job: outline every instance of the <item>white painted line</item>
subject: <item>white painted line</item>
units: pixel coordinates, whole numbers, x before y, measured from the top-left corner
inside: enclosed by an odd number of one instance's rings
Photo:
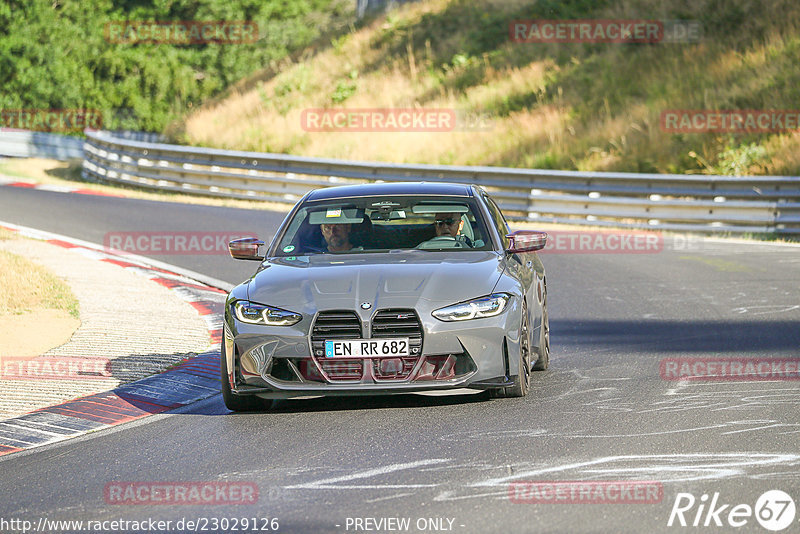
[[[17,425],[13,424],[14,420],[12,419],[7,422],[0,422],[0,427],[9,427],[17,429],[21,429],[32,434],[39,433],[49,436],[55,437],[59,437],[65,434],[45,430],[40,428],[33,428],[22,425]]]
[[[40,185],[37,185],[36,188],[38,190],[50,191],[55,192],[68,193],[75,192],[76,188],[68,186],[57,185],[51,184],[44,184]]]

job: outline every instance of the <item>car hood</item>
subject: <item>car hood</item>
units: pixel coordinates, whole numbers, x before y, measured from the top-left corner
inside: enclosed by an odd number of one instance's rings
[[[346,255],[318,255],[271,259],[264,262],[260,269],[248,283],[248,298],[253,302],[280,307],[307,314],[326,309],[359,309],[362,303],[369,303],[372,310],[391,307],[424,308],[458,302],[490,293],[496,284],[503,270],[503,256],[494,252],[471,251],[458,253],[431,251],[401,251],[391,253]]]

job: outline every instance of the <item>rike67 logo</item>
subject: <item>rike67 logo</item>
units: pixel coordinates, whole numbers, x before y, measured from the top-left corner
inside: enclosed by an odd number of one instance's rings
[[[754,507],[744,503],[735,505],[721,502],[719,492],[714,492],[709,503],[709,494],[703,494],[698,500],[692,493],[677,493],[668,521],[666,526],[719,527],[725,526],[737,528],[747,525],[753,517],[764,528],[771,531],[782,531],[793,524],[796,513],[796,504],[790,495],[780,490],[769,490],[762,494],[756,501]]]

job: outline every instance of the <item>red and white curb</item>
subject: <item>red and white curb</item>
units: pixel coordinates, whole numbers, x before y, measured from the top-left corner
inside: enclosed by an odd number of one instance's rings
[[[90,189],[70,186],[51,184],[41,184],[36,182],[23,180],[3,175],[0,175],[0,186],[16,187],[37,190],[64,193],[70,193],[121,198],[125,198],[125,195],[102,192]]]
[[[108,252],[101,246],[64,236],[0,221],[0,227],[27,237],[42,240],[54,245],[68,248],[89,258],[114,264],[143,276],[172,290],[178,297],[192,305],[206,322],[212,343],[210,349],[165,372],[120,386],[110,391],[78,398],[0,422],[0,456],[64,440],[187,405],[219,393],[219,345],[222,334],[223,310],[226,292],[232,285],[163,263],[131,255],[121,257]]]

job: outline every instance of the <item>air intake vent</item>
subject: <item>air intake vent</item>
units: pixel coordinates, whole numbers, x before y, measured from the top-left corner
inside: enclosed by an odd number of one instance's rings
[[[361,379],[363,372],[363,360],[342,360],[332,361],[322,359],[320,364],[324,372],[328,375],[329,379],[333,381],[338,380],[357,380]]]
[[[352,311],[325,311],[319,313],[314,323],[311,338],[314,356],[320,365],[330,381],[343,380],[359,380],[363,373],[363,360],[341,360],[331,361],[324,358],[324,344],[325,340],[344,339],[358,339],[362,337],[359,317]]]
[[[420,321],[414,310],[402,309],[385,309],[379,311],[373,319],[372,328],[372,338],[401,337],[408,337],[410,341],[410,345],[412,349],[412,354],[418,354],[420,350],[413,351],[414,346],[419,349],[422,343],[422,326]]]
[[[359,339],[361,335],[360,321],[354,312],[350,311],[325,311],[318,314],[312,330],[312,342],[318,341],[321,342],[332,339]]]
[[[400,337],[409,339],[410,357],[398,359],[393,368],[388,362],[373,361],[373,373],[376,379],[407,379],[421,354],[422,340],[422,325],[414,310],[404,309],[382,309],[376,314],[372,323],[372,338],[393,338]]]

